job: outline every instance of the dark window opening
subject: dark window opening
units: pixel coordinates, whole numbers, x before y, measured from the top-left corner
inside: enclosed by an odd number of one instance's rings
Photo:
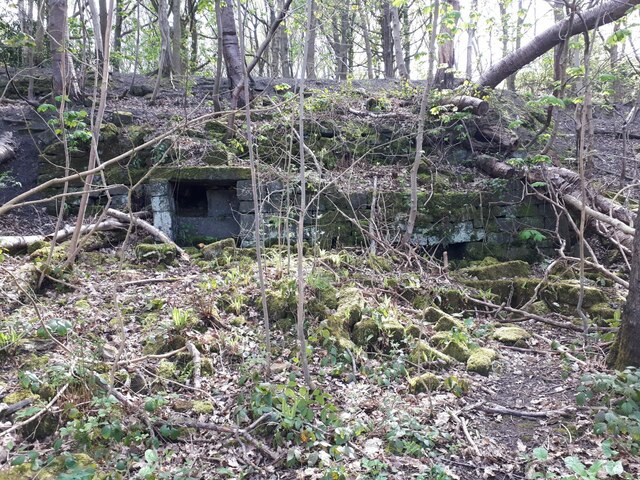
[[[206,217],[208,212],[207,186],[202,184],[182,183],[177,183],[174,187],[174,194],[176,213],[177,215],[187,217]]]

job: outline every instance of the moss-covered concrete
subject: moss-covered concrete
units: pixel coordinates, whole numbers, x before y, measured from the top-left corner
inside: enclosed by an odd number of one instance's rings
[[[218,241],[214,242],[204,246],[201,250],[202,256],[204,258],[207,260],[212,260],[218,258],[223,252],[230,253],[229,250],[224,249],[230,249],[232,253],[236,246],[235,240],[232,238],[228,238]]]
[[[177,250],[175,244],[170,244],[166,243],[160,244],[150,244],[143,243],[136,245],[135,250],[136,258],[140,261],[149,261],[168,264],[173,262],[177,255]]]
[[[171,180],[176,181],[180,180],[201,181],[219,181],[230,182],[242,180],[249,180],[251,177],[250,168],[242,166],[194,166],[181,168],[169,167],[159,167],[153,171],[152,178],[155,180]]]
[[[409,378],[408,382],[409,392],[413,394],[436,391],[442,385],[442,381],[439,377],[432,373],[428,372],[416,377]]]
[[[467,361],[467,370],[476,373],[487,376],[492,369],[493,362],[498,358],[498,354],[495,350],[488,348],[479,348],[472,351]]]
[[[479,265],[460,269],[455,272],[456,275],[462,275],[480,280],[492,280],[502,278],[527,277],[531,275],[531,266],[526,262],[519,260],[515,260],[513,261],[503,262],[486,265]]]
[[[450,366],[457,362],[453,358],[434,348],[424,341],[418,341],[415,347],[411,351],[409,357],[411,362],[418,366],[423,367],[445,368]]]
[[[466,362],[470,355],[470,351],[466,343],[462,340],[453,336],[450,332],[446,332],[442,331],[437,333],[431,337],[430,341],[433,345],[437,346],[440,351],[460,362]]]
[[[520,327],[514,326],[504,326],[506,327],[501,327],[495,330],[493,334],[494,339],[500,342],[508,345],[525,346],[527,345],[527,341],[532,335],[524,329]]]

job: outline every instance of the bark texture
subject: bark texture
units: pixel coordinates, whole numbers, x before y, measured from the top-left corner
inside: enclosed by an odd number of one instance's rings
[[[611,0],[599,6],[585,11],[580,15],[580,21],[573,21],[568,17],[545,30],[528,43],[505,57],[484,73],[478,82],[481,86],[494,88],[511,75],[515,73],[523,67],[561,43],[566,38],[591,30],[597,26],[601,26],[615,21],[625,16],[629,9],[640,4],[640,0]]]
[[[640,367],[640,235],[635,235],[633,243],[633,256],[629,281],[629,291],[621,320],[621,325],[614,346],[611,351],[609,358],[609,363],[614,367],[621,370],[628,366]]]

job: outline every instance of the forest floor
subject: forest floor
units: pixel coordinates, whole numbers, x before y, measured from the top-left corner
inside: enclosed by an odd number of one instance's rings
[[[293,303],[274,317],[272,375],[268,385],[264,376],[265,352],[259,292],[255,285],[255,266],[241,249],[226,265],[200,260],[190,264],[141,262],[128,251],[122,260],[113,247],[81,255],[73,270],[30,300],[3,306],[4,326],[18,335],[11,341],[4,341],[0,374],[0,397],[33,398],[32,407],[53,400],[41,418],[1,438],[0,462],[15,466],[0,478],[30,478],[26,471],[57,472],[58,478],[90,478],[96,472],[127,478],[356,478],[491,479],[534,478],[534,472],[543,472],[546,478],[567,478],[574,471],[569,457],[589,467],[599,461],[620,460],[628,478],[639,478],[640,462],[624,447],[613,455],[611,442],[593,432],[594,409],[575,403],[582,376],[604,371],[601,334],[590,335],[587,344],[580,333],[530,321],[517,323],[535,335],[514,347],[494,340],[491,333],[505,321],[502,315],[475,309],[459,312],[467,326],[468,344],[494,348],[499,354],[488,377],[468,372],[460,362],[436,373],[439,383],[430,391],[414,394],[407,381],[423,369],[411,361],[411,339],[373,344],[361,352],[341,351],[327,338],[317,317],[309,319],[309,364],[315,390],[305,390],[293,325]],[[414,306],[381,280],[403,275],[399,256],[390,273],[371,267],[365,255],[346,251],[317,253],[306,260],[308,275],[331,273],[335,290],[357,285],[371,309],[411,321],[426,337],[434,334],[433,325],[424,320]],[[296,279],[287,262],[296,260],[271,249],[266,262],[269,295],[290,294]],[[419,294],[432,298],[446,285],[460,289],[436,269],[423,276]],[[200,385],[194,386],[194,356],[183,348],[190,341],[202,355]],[[115,398],[106,394],[92,372],[114,379]],[[30,407],[16,417],[2,419],[5,429],[39,411]],[[3,275],[26,259],[9,256],[1,267]],[[260,419],[261,423],[245,433],[237,432]],[[64,469],[52,459],[67,457]],[[92,461],[77,455],[80,451],[91,455]],[[48,338],[44,323],[56,339]]]
[[[465,324],[451,333],[471,348],[484,347],[499,352],[487,376],[469,372],[462,361],[439,370],[411,359],[418,339],[377,337],[361,349],[341,348],[322,321],[332,317],[341,291],[354,286],[363,294],[362,315],[405,320],[427,338],[435,335],[434,324],[424,318],[424,304],[440,304],[447,291],[468,292],[438,266],[393,250],[380,261],[359,250],[315,251],[304,260],[308,277],[307,320],[309,360],[313,389],[305,389],[295,335],[295,256],[273,248],[266,252],[267,289],[273,314],[271,379],[267,379],[261,304],[252,251],[237,249],[221,259],[206,260],[195,250],[189,264],[163,257],[150,262],[137,258],[133,246],[145,239],[135,237],[120,250],[121,239],[99,251],[82,253],[70,271],[52,271],[37,296],[21,293],[18,301],[1,288],[12,289],[13,273],[32,262],[28,255],[4,255],[0,273],[0,478],[97,478],[414,479],[626,478],[639,479],[637,409],[640,380],[608,371],[604,359],[613,336],[603,329],[584,338],[579,331],[506,315],[505,311],[463,306],[448,311]],[[192,98],[166,85],[158,103],[151,107],[146,99],[122,95],[132,79],[116,77],[107,112],[131,111],[136,121],[158,132],[193,115],[210,112],[207,81],[196,81]],[[595,111],[596,146],[593,178],[608,191],[630,180],[619,180],[623,146],[617,134],[630,105]],[[38,208],[26,208],[0,217],[0,233],[20,235],[51,232],[56,221]],[[20,156],[7,165],[21,184],[4,190],[2,200],[37,183],[37,170]],[[391,189],[406,176],[407,167],[363,165],[355,177],[367,189],[375,167]],[[496,330],[510,320],[525,328],[531,336],[513,346],[494,339]],[[367,98],[390,85],[365,83],[352,85],[352,110],[365,111]],[[563,110],[558,119],[560,130],[555,150],[566,152],[573,148],[572,114]],[[409,381],[430,370],[437,380],[424,392],[416,392]],[[12,105],[0,107],[5,127],[25,112]],[[392,107],[412,115],[416,106],[392,99]],[[626,150],[630,160],[639,140],[632,139]],[[452,188],[467,188],[469,184],[452,182]],[[42,147],[33,141],[29,156]],[[334,88],[319,81],[318,91]],[[321,297],[329,292],[329,302],[323,307]],[[596,389],[588,378],[599,378]]]

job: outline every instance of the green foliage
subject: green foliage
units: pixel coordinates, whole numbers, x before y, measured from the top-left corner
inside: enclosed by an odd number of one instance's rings
[[[519,232],[519,238],[524,241],[535,243],[539,243],[545,240],[546,236],[539,231],[535,229],[526,229]]]
[[[256,418],[266,413],[272,414],[275,423],[274,434],[274,442],[278,445],[283,445],[285,441],[300,445],[311,445],[318,440],[325,440],[326,427],[340,426],[340,422],[336,414],[337,408],[330,402],[331,397],[318,389],[311,390],[292,381],[287,384],[261,384],[256,387],[251,397],[251,402],[250,406],[252,415]],[[336,428],[333,439],[337,444],[346,443]]]
[[[73,150],[85,145],[91,141],[92,134],[86,121],[88,114],[86,110],[65,110],[60,114],[57,106],[52,104],[41,104],[37,110],[40,114],[50,112],[56,114],[53,118],[50,118],[47,122],[52,128],[57,137],[64,135],[68,144],[69,148]],[[57,103],[68,102],[68,97],[58,96],[55,99]]]
[[[563,463],[572,474],[559,476],[552,471],[547,470],[546,464],[550,459],[549,453],[544,447],[538,447],[533,450],[532,458],[526,457],[530,460],[527,478],[536,479],[588,480],[595,480],[603,478],[612,477],[620,478],[619,476],[625,473],[621,461],[610,460],[612,456],[617,455],[618,452],[612,451],[609,444],[606,442],[602,444],[603,454],[606,459],[596,459],[588,465],[584,463],[581,459],[575,456],[568,456],[563,458]]]
[[[640,373],[636,368],[630,367],[616,374],[601,373],[583,376],[576,398],[577,404],[582,405],[590,403],[601,407],[594,416],[594,432],[599,435],[612,434],[614,441],[635,453],[640,452]]]
[[[395,410],[391,410],[387,419],[388,425],[388,430],[386,435],[386,439],[388,443],[389,450],[393,453],[400,455],[408,455],[418,457],[425,455],[425,452],[433,448],[441,433],[433,427],[428,427],[422,424],[413,416],[405,412],[399,412]]]
[[[536,155],[520,158],[516,157],[508,159],[505,163],[511,166],[518,167],[529,168],[552,163],[551,159],[548,155],[536,154]]]

